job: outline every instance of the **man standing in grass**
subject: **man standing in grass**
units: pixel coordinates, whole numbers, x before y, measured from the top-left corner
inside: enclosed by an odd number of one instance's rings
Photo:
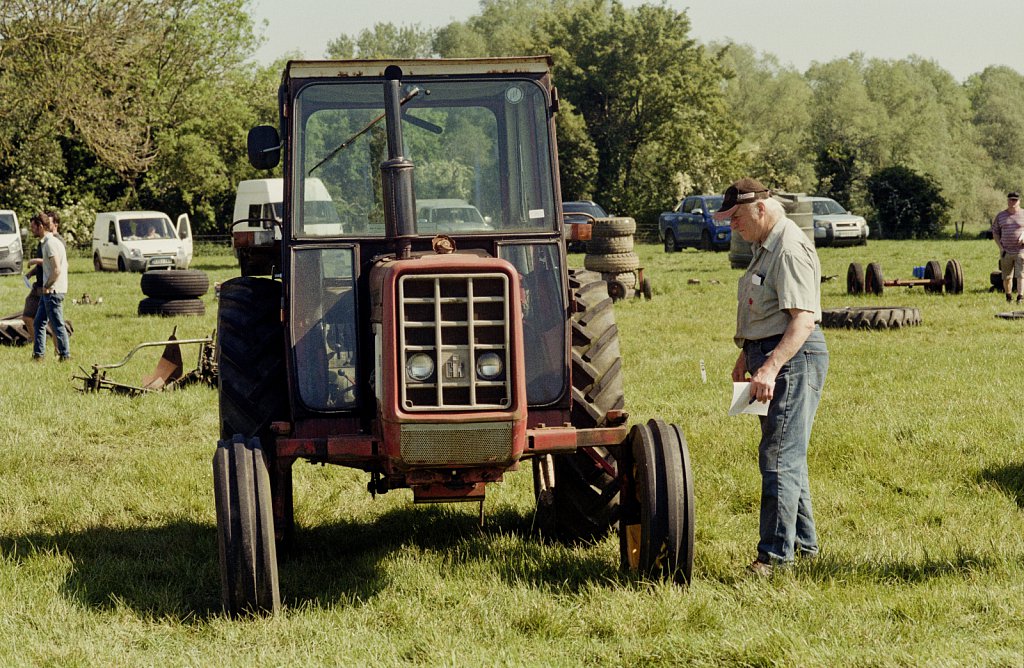
[[[62,305],[68,289],[68,261],[64,244],[52,234],[50,217],[43,211],[32,217],[30,228],[32,233],[40,242],[42,249],[42,274],[43,278],[42,293],[35,317],[34,332],[33,359],[39,361],[44,358],[47,323],[51,324],[55,336],[58,354],[61,361],[70,361],[70,351],[69,338],[63,315]]]
[[[1016,191],[1007,194],[1008,207],[996,215],[992,225],[992,236],[1000,251],[999,267],[1002,274],[1005,298],[1007,302],[1012,302],[1012,282],[1016,278],[1017,292],[1016,300],[1018,304],[1024,301],[1024,282],[1021,277],[1024,273],[1024,245],[1022,245],[1022,233],[1024,233],[1024,218],[1019,205],[1019,195]]]
[[[741,351],[732,371],[733,382],[749,380],[751,400],[770,402],[767,415],[760,418],[759,468],[761,473],[760,537],[756,558],[748,568],[757,575],[770,575],[774,566],[791,563],[797,556],[815,558],[819,549],[810,498],[807,453],[813,422],[827,373],[829,356],[821,328],[820,283],[821,269],[815,248],[795,222],[787,218],[782,206],[759,181],[745,177],[728,188],[720,211],[713,215],[716,220],[730,219],[732,232],[752,244],[752,261],[739,282],[737,327],[734,339]]]

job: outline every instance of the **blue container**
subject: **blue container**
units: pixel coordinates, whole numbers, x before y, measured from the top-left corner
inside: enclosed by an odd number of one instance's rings
[[[913,269],[913,276],[917,279],[921,279],[925,278],[925,266],[915,266]]]

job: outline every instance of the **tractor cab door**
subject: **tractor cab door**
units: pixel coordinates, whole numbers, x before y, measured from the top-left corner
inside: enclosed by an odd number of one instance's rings
[[[183,269],[189,266],[193,257],[193,237],[189,217],[187,213],[183,213],[178,217],[176,228],[177,236],[181,243],[185,259]]]

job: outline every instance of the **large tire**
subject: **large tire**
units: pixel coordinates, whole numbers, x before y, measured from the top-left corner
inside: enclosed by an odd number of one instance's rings
[[[921,324],[921,315],[919,309],[911,307],[888,307],[866,308],[848,307],[836,309],[823,309],[822,314],[822,327],[831,328],[876,329],[895,329],[907,326],[915,326]]]
[[[882,295],[884,290],[884,280],[880,264],[874,262],[867,265],[865,280],[867,292],[877,295]]]
[[[141,289],[144,294],[150,297],[166,299],[173,299],[196,298],[205,295],[209,288],[209,278],[205,272],[198,270],[154,270],[144,272],[141,278]]]
[[[572,335],[572,423],[577,429],[609,426],[608,412],[625,407],[618,333],[612,301],[607,292],[607,286],[600,276],[591,272],[569,270],[569,280],[574,299],[574,310],[571,315]],[[618,522],[619,488],[614,455],[607,448],[593,447],[573,453],[534,459],[538,522],[541,529],[558,538],[573,540],[591,540],[605,535]],[[554,484],[549,486],[541,481],[541,470],[544,466],[553,469]]]
[[[924,286],[925,292],[936,293],[941,293],[943,289],[943,277],[941,267],[939,261],[931,260],[925,264],[924,278],[933,282]]]
[[[259,438],[246,442],[237,434],[233,439],[219,441],[213,460],[213,469],[219,557],[222,586],[222,601],[225,611],[233,616],[248,613],[277,613],[280,608],[279,582],[269,474]]]
[[[138,307],[138,315],[180,316],[184,315],[193,316],[201,316],[205,314],[205,305],[199,298],[179,299],[163,299],[151,297],[140,300]]]
[[[944,275],[944,287],[947,294],[962,294],[964,286],[964,280],[962,267],[958,260],[952,259],[946,265]]]
[[[609,218],[599,218],[595,219],[592,225],[592,238],[608,238],[624,236],[632,236],[636,230],[636,224],[634,219],[629,217],[613,217]]]
[[[586,252],[595,255],[601,255],[627,253],[632,253],[634,250],[634,241],[632,236],[620,236],[622,237],[599,238],[593,238],[587,242]]]
[[[281,283],[266,278],[242,277],[223,282],[220,292],[217,328],[217,358],[219,374],[219,404],[222,440],[239,433],[245,438],[259,437],[272,456],[273,435],[270,430],[271,422],[289,419],[286,378],[284,332],[279,316],[281,293]]]
[[[646,576],[672,580],[680,584],[690,584],[694,554],[694,503],[693,480],[687,444],[680,428],[655,419],[644,425],[634,425],[623,449],[623,467],[625,471],[623,487],[622,514],[619,527],[620,547],[620,562],[624,570]]]
[[[847,293],[853,295],[860,295],[864,293],[866,285],[863,266],[859,263],[853,262],[849,266],[847,276]]]
[[[587,270],[604,273],[622,273],[631,272],[636,270],[640,267],[639,257],[633,252],[624,253],[601,255],[593,255],[589,254],[584,257],[584,265]]]

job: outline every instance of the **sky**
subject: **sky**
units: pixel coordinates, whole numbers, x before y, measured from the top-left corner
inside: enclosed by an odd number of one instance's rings
[[[676,10],[686,10],[691,22],[691,36],[702,42],[731,40],[753,46],[757,51],[774,54],[783,65],[790,65],[803,72],[813,61],[825,62],[860,51],[870,58],[901,59],[914,55],[933,60],[961,81],[991,65],[1007,65],[1024,74],[1024,0],[775,0],[670,0],[665,3]],[[254,56],[263,65],[287,53],[298,53],[307,58],[323,58],[327,43],[342,34],[355,35],[379,22],[435,28],[479,14],[479,0],[250,0],[252,15],[266,40]],[[623,0],[628,7],[642,4],[641,0]]]

